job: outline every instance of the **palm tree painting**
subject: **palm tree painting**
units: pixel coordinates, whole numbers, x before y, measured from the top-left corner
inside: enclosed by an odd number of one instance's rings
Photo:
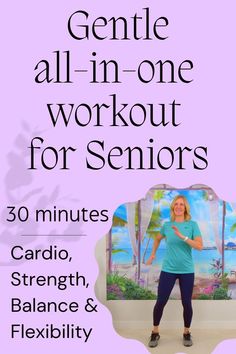
[[[120,248],[116,248],[117,244],[119,243],[118,239],[115,239],[115,237],[112,237],[112,231],[111,229],[107,237],[107,247],[108,257],[107,255],[108,263],[108,267],[107,265],[109,275],[112,271],[112,254],[118,253],[121,252],[126,252],[125,250]],[[120,215],[118,213],[113,215],[113,222],[112,224],[114,228],[123,227],[127,224],[126,220]]]

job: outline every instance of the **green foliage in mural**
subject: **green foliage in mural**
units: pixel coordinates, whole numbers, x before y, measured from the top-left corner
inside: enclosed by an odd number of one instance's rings
[[[146,245],[146,247],[144,251],[143,256],[142,262],[145,263],[145,259],[148,247],[151,239],[154,240],[155,237],[160,233],[161,223],[161,213],[159,208],[155,209],[154,209],[145,237],[148,238]]]
[[[111,253],[114,254],[124,252],[122,253],[127,253],[127,251],[122,248],[116,248],[119,243],[119,242],[118,238],[113,237],[112,240],[112,248]]]
[[[114,214],[112,224],[113,227],[122,227],[126,226],[127,222],[127,221],[118,216]]]
[[[232,232],[233,233],[236,229],[236,223],[234,223],[231,227],[230,232]]]
[[[212,296],[210,295],[204,294],[202,294],[198,296],[197,299],[198,300],[211,300],[212,298]]]
[[[151,236],[157,232],[161,227],[161,215],[160,208],[156,208],[158,209],[154,209],[152,215],[150,222],[147,229],[147,234]]]
[[[143,288],[138,285],[133,281],[123,276],[118,275],[118,273],[107,274],[107,299],[110,300],[122,299],[127,300],[136,300],[151,299],[155,300],[157,295],[153,293],[149,290]]]
[[[213,292],[213,297],[211,297],[215,300],[229,300],[230,298],[227,293],[227,290],[224,289],[220,287],[220,288],[215,289],[214,294]]]
[[[228,274],[229,273],[224,273],[221,278],[221,287],[226,290],[228,290],[229,283],[229,279],[227,278]]]

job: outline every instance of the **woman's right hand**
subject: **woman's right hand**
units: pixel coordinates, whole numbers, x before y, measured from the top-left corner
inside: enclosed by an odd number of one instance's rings
[[[146,262],[146,265],[151,265],[154,259],[155,259],[155,255],[151,255]]]

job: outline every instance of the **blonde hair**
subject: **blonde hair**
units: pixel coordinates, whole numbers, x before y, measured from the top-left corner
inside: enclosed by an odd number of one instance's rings
[[[183,199],[185,205],[184,220],[187,221],[191,219],[190,208],[189,202],[188,201],[186,197],[182,195],[177,195],[173,200],[170,207],[171,217],[171,221],[174,221],[175,219],[174,208],[175,202],[179,199]]]

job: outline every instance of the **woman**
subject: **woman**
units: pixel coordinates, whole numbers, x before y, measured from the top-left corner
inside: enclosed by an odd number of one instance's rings
[[[164,223],[159,234],[155,238],[151,255],[147,262],[149,266],[155,258],[156,251],[162,239],[165,238],[166,242],[166,251],[159,280],[158,291],[158,297],[153,312],[153,330],[149,342],[149,347],[157,347],[159,338],[159,325],[163,312],[163,310],[168,300],[177,278],[179,283],[183,308],[184,327],[183,338],[183,344],[186,346],[192,346],[192,341],[190,331],[190,327],[193,313],[191,301],[194,283],[194,269],[191,248],[202,250],[203,247],[201,234],[197,223],[191,220],[190,207],[186,198],[182,195],[178,195],[173,200],[170,207],[171,215],[171,221]]]

